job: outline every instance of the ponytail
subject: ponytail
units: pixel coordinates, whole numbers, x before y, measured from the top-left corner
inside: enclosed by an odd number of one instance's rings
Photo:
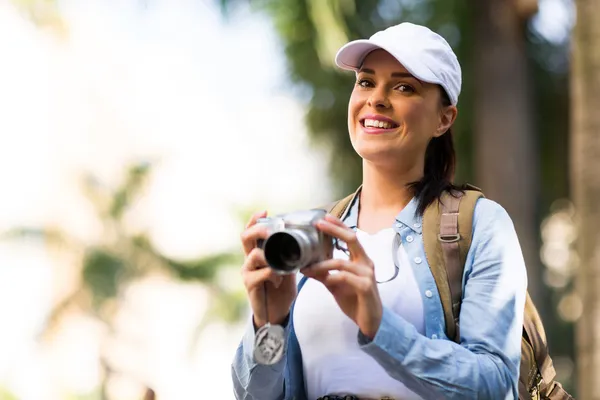
[[[408,184],[418,201],[417,212],[422,215],[427,207],[436,201],[446,191],[463,190],[453,184],[456,161],[456,156],[451,128],[440,136],[432,138],[427,147],[425,155],[424,170],[424,174],[421,180]],[[446,92],[440,88],[442,95],[442,106],[448,106],[451,104]]]

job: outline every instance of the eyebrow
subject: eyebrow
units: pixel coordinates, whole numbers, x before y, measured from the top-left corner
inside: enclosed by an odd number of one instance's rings
[[[412,78],[416,79],[413,75],[407,72],[394,72],[390,75],[393,77],[405,77]],[[375,71],[371,69],[365,68],[363,68],[358,71],[359,73],[361,72],[374,75],[375,73]]]

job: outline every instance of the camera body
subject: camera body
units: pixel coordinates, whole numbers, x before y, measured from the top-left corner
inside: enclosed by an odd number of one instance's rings
[[[268,228],[268,237],[264,240],[259,240],[257,245],[264,250],[266,260],[269,266],[281,274],[290,274],[315,263],[332,258],[333,252],[333,240],[331,236],[324,234],[313,225],[327,214],[325,210],[314,209],[293,212],[272,217],[258,219],[257,224],[265,224]]]

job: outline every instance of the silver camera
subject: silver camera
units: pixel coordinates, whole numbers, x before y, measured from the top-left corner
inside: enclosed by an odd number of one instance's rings
[[[332,258],[333,252],[333,240],[331,236],[324,234],[313,225],[327,214],[324,210],[307,210],[305,211],[298,211],[269,218],[260,218],[256,224],[263,224],[268,226],[268,238],[258,241],[257,245],[264,250],[266,260],[269,266],[278,272],[284,274],[290,274],[315,263]]]

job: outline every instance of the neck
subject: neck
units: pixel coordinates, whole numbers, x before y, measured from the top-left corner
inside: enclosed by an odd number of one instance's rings
[[[373,233],[385,228],[390,227],[398,213],[409,203],[413,196],[411,189],[406,186],[410,183],[419,180],[422,175],[417,167],[403,172],[398,169],[390,169],[382,168],[366,161],[363,161],[363,182],[360,196],[360,209],[358,217],[358,227],[366,232]]]
[[[413,194],[411,189],[407,185],[412,182],[418,181],[422,176],[422,168],[420,172],[418,167],[403,171],[397,169],[389,168],[389,169],[374,165],[367,161],[363,161],[363,182],[361,192],[361,209],[370,212],[376,210],[382,211],[389,210],[394,210],[397,212],[405,207],[412,198]]]

